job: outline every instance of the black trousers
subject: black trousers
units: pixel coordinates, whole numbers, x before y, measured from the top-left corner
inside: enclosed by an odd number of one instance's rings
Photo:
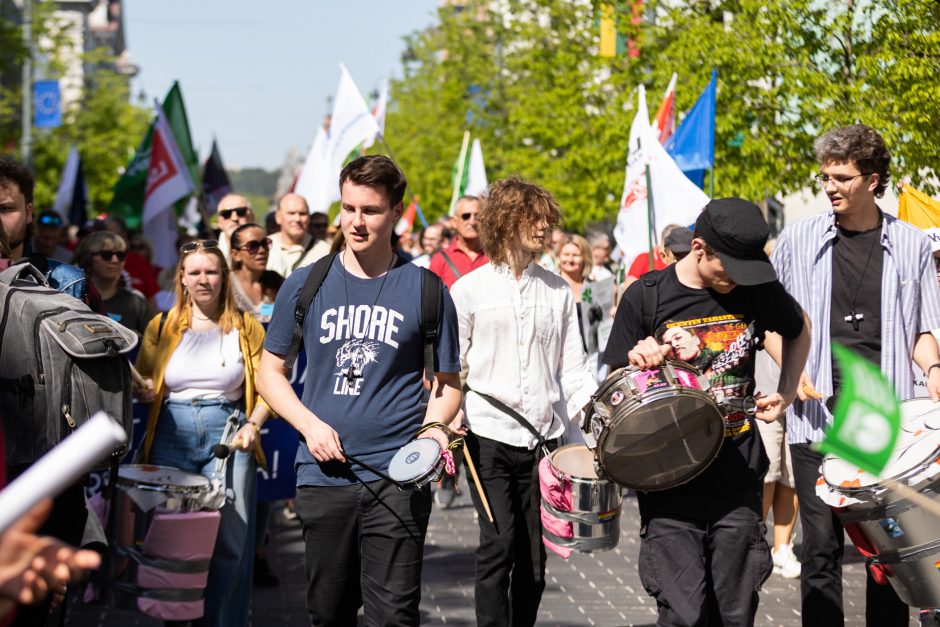
[[[844,529],[835,512],[816,495],[816,482],[820,475],[820,467],[823,457],[807,444],[790,444],[795,485],[799,501],[799,512],[803,536],[801,583],[802,619],[804,627],[844,625],[842,570],[844,546]],[[866,568],[867,579],[866,596],[866,624],[871,627],[906,627],[909,623],[909,608],[899,598],[891,585],[877,585]]]
[[[535,624],[545,583],[546,552],[541,538],[540,501],[537,473],[539,451],[511,445],[471,434],[466,437],[467,451],[476,467],[495,521],[490,524],[475,485],[471,482],[471,496],[478,513],[480,543],[476,555],[475,602],[478,627],[499,626],[529,627]]]
[[[356,626],[358,608],[364,606],[365,626],[418,626],[423,547],[431,509],[430,487],[404,492],[386,479],[348,486],[324,487],[299,486],[295,499],[295,509],[302,523],[307,581],[307,606],[312,626]]]

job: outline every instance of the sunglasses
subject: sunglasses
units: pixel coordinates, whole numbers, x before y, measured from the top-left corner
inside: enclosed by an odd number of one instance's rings
[[[186,254],[193,253],[201,248],[204,249],[217,249],[219,245],[218,240],[199,240],[183,244],[180,248],[180,254]]]
[[[92,256],[98,256],[102,258],[102,260],[110,262],[116,260],[122,263],[126,258],[127,253],[124,251],[99,251],[92,254]]]
[[[273,241],[269,238],[263,238],[265,239],[249,241],[238,247],[237,250],[246,250],[250,254],[255,254],[262,248],[269,251]]]
[[[43,215],[38,218],[38,223],[41,225],[46,225],[53,226],[57,227],[62,225],[63,223],[62,219],[57,216],[51,215]]]
[[[230,219],[233,213],[237,214],[238,217],[244,217],[248,215],[249,209],[248,207],[240,207],[236,208],[219,210],[218,212],[219,216],[225,219]]]
[[[460,214],[461,221],[468,221],[477,214],[471,213],[464,213]]]

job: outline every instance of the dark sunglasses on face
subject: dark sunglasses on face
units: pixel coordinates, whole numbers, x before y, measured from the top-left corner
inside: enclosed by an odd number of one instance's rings
[[[214,240],[196,240],[198,241],[188,242],[180,247],[180,252],[183,254],[193,253],[201,248],[206,249],[213,249],[218,248],[218,241]]]
[[[266,250],[270,249],[272,242],[270,238],[265,238],[261,240],[253,240],[241,245],[236,249],[241,250],[245,250],[250,254],[255,254],[262,248]]]
[[[126,251],[99,251],[95,253],[94,252],[93,256],[99,256],[103,260],[108,262],[116,260],[122,263],[126,258]]]
[[[459,215],[462,221],[468,221],[473,217],[476,215],[472,213],[464,213]]]
[[[218,212],[219,216],[225,219],[230,219],[233,213],[237,214],[238,217],[244,217],[248,215],[249,209],[248,207],[240,207],[236,208],[219,210]]]
[[[62,219],[57,216],[51,215],[44,215],[39,217],[38,222],[41,225],[52,226],[57,227],[62,226],[63,222]]]

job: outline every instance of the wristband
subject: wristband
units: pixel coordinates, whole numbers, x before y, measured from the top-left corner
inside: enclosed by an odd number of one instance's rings
[[[247,421],[247,424],[251,426],[253,429],[256,435],[259,435],[261,427],[255,422],[251,421]]]
[[[927,375],[929,376],[931,371],[935,368],[940,368],[940,363],[933,363],[927,370]]]

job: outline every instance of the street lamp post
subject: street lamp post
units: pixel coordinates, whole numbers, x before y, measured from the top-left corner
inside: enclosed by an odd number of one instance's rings
[[[22,161],[27,167],[32,168],[32,38],[31,30],[32,24],[32,0],[24,0],[23,7],[23,44],[26,53],[22,69],[22,122],[21,155]]]

